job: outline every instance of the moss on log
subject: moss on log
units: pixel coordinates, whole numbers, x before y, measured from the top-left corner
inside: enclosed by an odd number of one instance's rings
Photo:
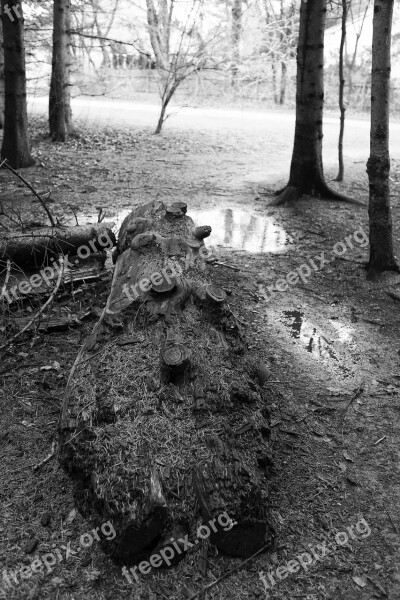
[[[229,307],[226,294],[211,269],[202,258],[203,239],[182,206],[166,207],[161,203],[148,203],[137,208],[125,219],[118,238],[116,264],[110,293],[103,314],[82,348],[71,371],[64,400],[60,426],[61,462],[76,479],[77,499],[82,511],[112,522],[118,535],[104,546],[114,557],[127,561],[152,552],[175,536],[186,533],[195,539],[195,523],[200,517],[205,524],[225,512],[238,524],[229,528],[214,523],[210,539],[223,552],[236,556],[248,556],[271,541],[271,530],[268,523],[268,484],[270,460],[268,399],[255,374],[254,360],[248,352],[242,330]],[[164,287],[165,280],[174,284]]]

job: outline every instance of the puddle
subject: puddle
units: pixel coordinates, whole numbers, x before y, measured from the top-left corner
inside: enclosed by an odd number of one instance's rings
[[[121,227],[123,221],[128,214],[132,211],[132,207],[128,209],[125,209],[113,214],[106,210],[106,215],[102,222],[114,222],[115,224],[113,231],[116,235]],[[78,215],[80,225],[95,224],[98,222],[98,213],[92,213],[88,214]]]
[[[283,311],[282,323],[288,328],[291,337],[299,340],[304,348],[317,359],[332,359],[338,362],[338,359],[330,341],[318,331],[316,327],[305,318],[303,313],[297,310],[291,311]]]
[[[283,253],[292,240],[285,230],[274,222],[273,217],[265,216],[257,216],[253,212],[242,209],[222,208],[224,209],[191,210],[189,215],[197,225],[209,225],[213,228],[210,240],[210,246],[221,246],[240,250],[251,253]],[[117,233],[123,221],[132,209],[125,209],[115,214],[107,213],[105,220],[115,222],[114,232]],[[97,223],[97,213],[80,215],[79,224]]]
[[[209,225],[213,228],[210,240],[210,246],[218,245],[230,248],[239,249],[251,253],[276,253],[285,251],[291,239],[284,229],[275,223],[273,217],[265,216],[257,216],[253,212],[242,209],[224,208],[220,209],[191,210],[190,214],[196,225]]]

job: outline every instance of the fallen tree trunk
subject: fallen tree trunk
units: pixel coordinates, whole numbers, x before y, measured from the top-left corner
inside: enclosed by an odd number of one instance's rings
[[[21,267],[32,267],[39,268],[48,264],[51,259],[56,257],[60,254],[67,255],[75,255],[79,250],[83,259],[91,254],[114,246],[116,242],[115,236],[112,230],[114,223],[99,223],[101,224],[84,225],[65,228],[57,228],[47,227],[24,232],[12,232],[2,233],[0,237],[0,260],[5,261],[9,259],[15,264]]]
[[[211,227],[194,227],[183,204],[167,208],[161,203],[149,203],[134,210],[123,223],[117,245],[115,269],[110,294],[103,314],[83,346],[70,373],[60,421],[60,458],[64,466],[77,480],[77,501],[84,512],[112,522],[117,536],[105,544],[106,551],[125,561],[166,545],[178,536],[191,535],[199,506],[204,523],[211,522],[210,539],[223,552],[236,556],[248,556],[271,542],[271,530],[267,521],[269,450],[269,417],[264,389],[265,371],[247,351],[240,325],[230,309],[225,291],[215,284],[202,256],[205,250],[203,239],[211,233]],[[226,512],[236,525],[222,524],[216,519]]]

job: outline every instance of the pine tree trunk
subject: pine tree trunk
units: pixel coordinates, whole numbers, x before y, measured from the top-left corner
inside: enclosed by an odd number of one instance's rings
[[[5,99],[5,90],[4,69],[4,60],[3,37],[3,28],[2,23],[0,18],[0,129],[4,129],[4,121]]]
[[[53,141],[64,142],[73,131],[72,124],[72,116],[70,104],[70,89],[69,72],[71,59],[70,52],[70,0],[54,0],[53,27],[53,47],[52,70],[49,101],[49,118],[50,134]]]
[[[288,185],[270,205],[277,205],[289,201],[296,200],[303,195],[309,195],[329,199],[349,201],[349,199],[329,189],[324,178],[322,156],[323,122],[324,92],[324,35],[326,15],[327,0],[317,0],[311,1],[302,0],[300,11],[300,27],[297,54],[296,120],[294,144]],[[364,203],[352,200],[359,205]]]
[[[17,169],[31,166],[35,162],[30,153],[28,137],[28,125],[26,97],[25,47],[24,42],[24,24],[22,8],[22,3],[18,0],[1,0],[1,7],[3,31],[5,97],[3,141],[1,151],[2,160],[6,159],[13,168]]]
[[[385,270],[399,271],[393,251],[392,220],[390,202],[390,196],[389,175],[390,171],[389,140],[390,84],[391,60],[391,32],[394,0],[375,0],[374,9],[371,84],[371,123],[370,156],[367,166],[369,181],[370,198],[369,204],[370,240],[370,259],[368,267],[370,277]]]
[[[150,202],[135,209],[122,224],[118,240],[116,264],[110,293],[103,314],[80,351],[70,375],[64,400],[60,425],[60,451],[62,463],[78,482],[76,488],[79,507],[98,519],[112,520],[117,535],[104,548],[118,558],[130,559],[170,542],[171,535],[191,536],[200,512],[205,524],[225,511],[237,524],[228,531],[217,527],[209,538],[222,552],[236,556],[249,556],[272,541],[268,521],[268,484],[270,463],[268,393],[264,385],[269,373],[247,346],[242,328],[229,306],[226,292],[219,285],[218,275],[201,260],[205,238],[211,234],[210,226],[196,227],[186,214],[186,204],[178,203],[167,208],[160,202]]]

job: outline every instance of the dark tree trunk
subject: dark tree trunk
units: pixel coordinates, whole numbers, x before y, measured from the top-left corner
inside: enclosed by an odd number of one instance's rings
[[[348,0],[342,0],[342,16],[341,39],[339,54],[339,97],[340,119],[340,128],[338,146],[338,156],[339,168],[337,176],[335,180],[342,183],[344,176],[343,144],[345,123],[345,115],[346,109],[344,103],[344,89],[345,85],[344,72],[344,51],[346,38],[347,28]]]
[[[297,54],[296,122],[294,144],[288,186],[269,204],[276,205],[297,199],[304,195],[308,195],[338,200],[348,200],[347,198],[329,189],[324,178],[322,156],[323,122],[324,90],[324,35],[327,0],[316,0],[309,2],[302,0],[300,11],[300,27]]]
[[[118,240],[116,264],[110,294],[102,316],[78,355],[68,381],[60,424],[61,461],[77,480],[79,506],[98,519],[112,520],[117,536],[104,547],[115,556],[127,560],[153,551],[177,535],[194,537],[193,528],[199,509],[205,524],[225,511],[237,524],[225,532],[218,525],[209,538],[222,552],[237,556],[248,556],[272,541],[267,517],[268,477],[270,464],[268,394],[264,384],[268,374],[258,357],[248,352],[241,326],[226,302],[226,293],[218,284],[218,277],[201,260],[205,237],[211,234],[211,227],[194,227],[183,203],[166,208],[162,203],[152,202],[136,208],[123,223]]]
[[[368,268],[370,278],[386,270],[399,271],[393,251],[392,220],[390,202],[389,174],[390,170],[389,143],[390,83],[391,61],[391,32],[394,0],[375,0],[374,9],[371,84],[371,123],[370,156],[367,166],[370,193],[369,208],[370,238],[370,258]]]
[[[70,88],[69,73],[71,61],[70,48],[70,0],[54,0],[53,19],[53,46],[52,69],[50,88],[49,105],[49,119],[50,135],[54,141],[65,142],[73,131],[72,122],[72,116],[70,104]]]
[[[1,7],[3,31],[4,61],[5,92],[4,130],[1,152],[2,160],[7,159],[10,165],[17,169],[31,166],[35,162],[30,153],[28,137],[28,126],[26,96],[25,51],[24,42],[24,22],[21,2],[17,0],[1,0]]]
[[[3,28],[2,23],[0,18],[0,129],[4,129],[4,121],[5,99],[5,89],[4,68],[4,60],[3,37]]]

